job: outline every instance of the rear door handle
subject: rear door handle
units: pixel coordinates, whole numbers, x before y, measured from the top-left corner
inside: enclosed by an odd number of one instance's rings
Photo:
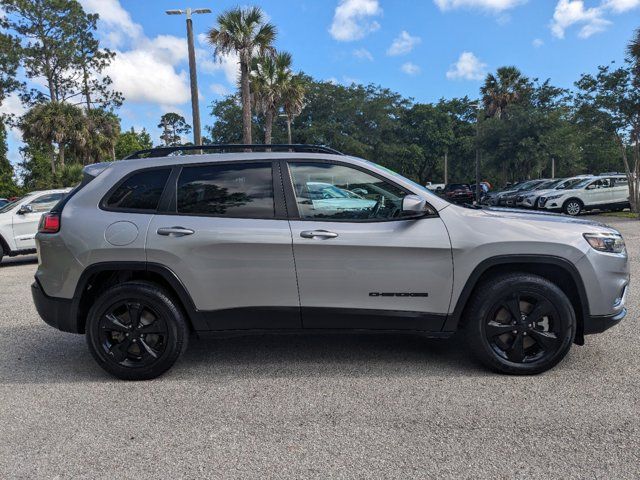
[[[310,239],[318,237],[319,238],[324,238],[328,239],[333,238],[337,238],[338,234],[337,233],[324,230],[314,230],[310,231],[304,231],[300,232],[300,237]]]
[[[158,235],[174,237],[180,237],[194,234],[195,232],[194,230],[185,228],[183,227],[176,226],[172,227],[164,227],[156,229]]]

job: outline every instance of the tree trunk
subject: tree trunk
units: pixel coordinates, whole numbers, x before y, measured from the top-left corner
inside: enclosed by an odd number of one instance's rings
[[[623,140],[619,135],[615,135],[616,140],[621,150],[624,165],[629,187],[629,199],[631,211],[639,214],[640,219],[640,212],[638,209],[638,197],[640,185],[640,179],[637,174],[638,168],[638,158],[635,162],[633,172],[631,171],[627,155],[626,147]]]
[[[52,149],[51,158],[51,167],[52,175],[55,175],[56,171],[56,155],[54,149]]]
[[[111,157],[112,161],[114,161],[116,160],[115,149],[115,144],[112,143],[110,147],[111,153]]]
[[[288,144],[291,145],[292,143],[292,136],[291,123],[291,118],[287,117],[287,128],[288,140]]]
[[[273,119],[274,117],[272,109],[268,109],[265,113],[265,140],[264,140],[266,145],[272,145],[272,137]]]
[[[91,111],[91,99],[89,87],[88,82],[88,73],[85,66],[84,68],[83,66],[83,75],[84,93],[86,101],[87,111]]]
[[[249,61],[241,60],[241,90],[243,129],[243,144],[252,144],[252,127],[250,90]]]
[[[64,144],[59,144],[59,152],[58,156],[60,165],[62,168],[65,166],[65,148]]]

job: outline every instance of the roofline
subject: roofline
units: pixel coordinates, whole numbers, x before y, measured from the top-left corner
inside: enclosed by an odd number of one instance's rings
[[[343,153],[331,148],[321,145],[299,144],[211,144],[207,145],[190,145],[159,147],[141,150],[135,152],[124,158],[125,160],[154,157],[155,158],[168,156],[176,152],[195,152],[202,155],[204,151],[215,151],[215,153],[239,153],[238,150],[242,152],[254,152],[259,151],[268,152],[279,151],[303,153],[326,153],[336,155],[343,155]]]

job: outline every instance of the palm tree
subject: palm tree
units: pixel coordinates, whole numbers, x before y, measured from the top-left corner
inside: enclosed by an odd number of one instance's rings
[[[120,120],[114,113],[101,109],[94,109],[86,111],[85,121],[87,122],[88,140],[81,151],[84,160],[84,164],[94,163],[109,158],[115,162],[115,146],[120,134]]]
[[[635,31],[634,37],[628,45],[627,48],[628,58],[632,65],[634,73],[640,83],[640,28]]]
[[[506,107],[510,104],[515,103],[522,99],[530,89],[531,85],[529,79],[523,76],[521,72],[515,67],[502,67],[497,70],[496,75],[492,74],[488,74],[482,87],[481,92],[486,112],[490,116],[501,117]]]
[[[223,55],[234,53],[238,55],[240,67],[240,84],[243,113],[243,142],[251,145],[251,115],[250,70],[252,60],[255,55],[262,56],[274,55],[275,51],[273,45],[276,35],[276,29],[274,25],[265,22],[265,16],[261,9],[257,7],[234,8],[219,15],[217,19],[218,26],[208,30],[208,41],[214,48],[214,55],[218,58]]]
[[[296,75],[291,78],[283,92],[282,96],[283,107],[287,120],[288,143],[292,145],[292,139],[291,126],[293,119],[301,113],[304,107],[305,93],[305,83],[301,75]]]
[[[272,135],[273,121],[281,106],[285,91],[292,78],[291,67],[292,59],[290,54],[285,52],[281,52],[273,56],[265,56],[254,59],[252,63],[251,79],[252,99],[257,110],[264,114],[265,118],[265,135],[264,144],[272,144]]]
[[[81,109],[68,103],[60,102],[50,102],[36,105],[21,118],[20,125],[25,140],[34,140],[44,145],[55,144],[58,148],[57,160],[62,168],[65,164],[65,153],[68,146],[82,147],[86,143],[88,136],[85,120]],[[56,155],[53,151],[51,162],[52,174],[56,172]]]

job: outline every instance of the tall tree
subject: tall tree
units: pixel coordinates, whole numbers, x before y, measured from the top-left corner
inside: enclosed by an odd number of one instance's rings
[[[282,101],[284,112],[286,116],[288,144],[292,144],[292,125],[294,118],[301,114],[304,105],[306,86],[302,75],[294,75],[284,88]]]
[[[19,66],[20,57],[19,50],[19,41],[14,37],[5,33],[0,32],[0,106],[8,95],[22,85],[16,78],[16,73]],[[2,26],[3,20],[0,18],[0,29]]]
[[[92,109],[85,112],[85,121],[87,122],[88,140],[80,151],[84,165],[94,163],[108,159],[116,161],[115,146],[120,134],[120,120],[114,113],[99,109]]]
[[[184,117],[174,112],[170,112],[163,115],[158,126],[162,131],[160,138],[163,142],[165,146],[174,146],[182,144],[182,135],[188,134],[191,130],[191,126],[186,121]]]
[[[509,66],[499,68],[495,74],[488,74],[481,89],[482,98],[485,108],[486,113],[490,116],[501,118],[503,112],[509,104],[515,103],[523,99],[530,92],[531,86],[530,80],[521,73],[516,67]]]
[[[39,104],[31,108],[20,120],[19,126],[26,141],[33,141],[40,144],[53,144],[57,146],[58,153],[52,152],[51,159],[51,170],[55,175],[57,165],[64,168],[67,149],[79,150],[83,148],[87,141],[88,135],[87,123],[81,109],[68,103],[56,102],[51,102],[43,104]]]
[[[88,101],[90,105],[97,101],[104,105],[118,105],[121,100],[121,95],[107,91],[111,80],[107,77],[97,81],[97,75],[113,59],[113,54],[107,50],[101,50],[93,34],[96,28],[97,15],[87,15],[77,0],[0,0],[0,5],[7,14],[2,21],[2,27],[20,39],[19,52],[26,75],[30,78],[44,78],[47,88],[45,93],[35,88],[23,96],[30,104],[46,100],[53,102],[73,101],[78,98],[77,104]],[[95,95],[100,100],[92,99],[90,95]]]
[[[291,65],[292,61],[291,54],[284,52],[280,52],[273,56],[264,56],[254,59],[252,63],[251,82],[253,97],[253,101],[257,110],[263,113],[265,117],[265,129],[264,144],[272,144],[272,132],[274,119],[282,105],[285,91],[292,79]]]
[[[265,21],[265,16],[261,9],[257,7],[235,8],[222,13],[217,18],[217,26],[208,31],[208,41],[214,48],[214,55],[218,58],[223,55],[237,54],[240,66],[240,85],[243,114],[243,143],[252,144],[250,72],[252,60],[256,55],[260,56],[273,55],[275,51],[273,46],[276,35],[276,30],[275,26]]]

